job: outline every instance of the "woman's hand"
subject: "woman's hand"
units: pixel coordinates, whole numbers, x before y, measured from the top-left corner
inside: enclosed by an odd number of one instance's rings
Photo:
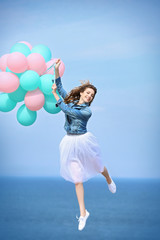
[[[54,63],[56,63],[55,68],[55,79],[59,78],[59,67],[61,63],[61,60],[59,59]]]
[[[52,90],[52,92],[56,100],[58,101],[60,98],[57,93],[57,91],[56,93],[57,88],[56,84],[53,84],[52,87],[53,92]]]
[[[52,92],[53,94],[56,93],[57,87],[55,83],[52,85],[52,89],[53,91]]]
[[[57,70],[58,70],[61,63],[61,60],[59,59],[54,63],[56,63],[55,68]]]

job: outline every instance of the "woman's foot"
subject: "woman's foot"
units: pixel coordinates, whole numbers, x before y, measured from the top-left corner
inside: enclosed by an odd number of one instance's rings
[[[110,192],[115,193],[116,193],[116,185],[112,179],[111,178],[111,182],[112,183],[108,184],[108,189],[109,187]]]
[[[80,216],[78,219],[79,225],[78,226],[78,230],[81,230],[79,231],[83,230],[86,224],[87,218],[88,218],[90,214],[86,209],[86,214],[83,218],[83,216]]]

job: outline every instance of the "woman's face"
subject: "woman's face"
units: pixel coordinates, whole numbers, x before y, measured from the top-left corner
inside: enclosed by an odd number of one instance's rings
[[[95,91],[91,88],[87,88],[83,91],[85,92],[80,92],[80,96],[82,102],[83,100],[85,103],[89,103],[93,100],[95,93]]]

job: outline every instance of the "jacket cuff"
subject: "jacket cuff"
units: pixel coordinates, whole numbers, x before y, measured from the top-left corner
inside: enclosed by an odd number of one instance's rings
[[[59,77],[55,79],[55,82],[60,81],[61,81],[61,78]]]
[[[62,99],[60,98],[55,105],[57,108],[59,106],[62,101]]]

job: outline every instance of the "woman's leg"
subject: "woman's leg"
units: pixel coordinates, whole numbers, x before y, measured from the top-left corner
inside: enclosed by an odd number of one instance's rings
[[[86,214],[84,199],[84,192],[83,183],[79,183],[75,184],[76,193],[79,205],[80,211],[80,216],[83,216],[83,218]]]
[[[110,184],[111,183],[111,179],[108,172],[106,167],[104,167],[104,171],[100,173],[106,178],[107,183]]]

